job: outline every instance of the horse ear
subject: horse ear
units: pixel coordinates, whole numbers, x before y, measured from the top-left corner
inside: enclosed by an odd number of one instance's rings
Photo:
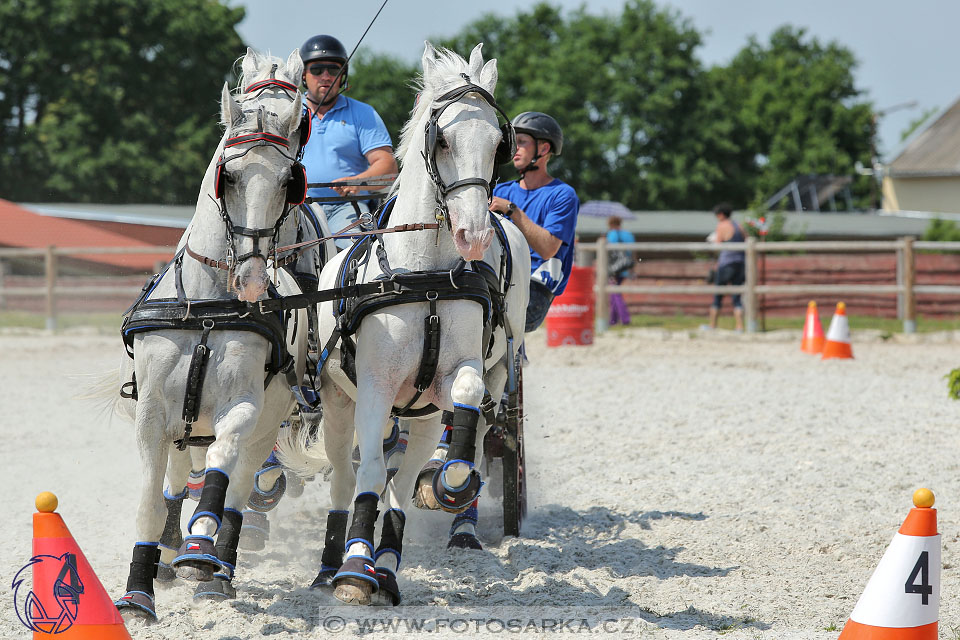
[[[303,75],[303,62],[298,49],[294,49],[290,55],[289,55],[285,64],[285,70],[289,78],[291,78],[294,84],[299,84]]]
[[[422,64],[424,81],[425,85],[428,83],[428,78],[432,76],[434,70],[436,65],[436,52],[433,46],[429,41],[425,41],[425,49],[422,58]]]
[[[234,123],[242,118],[242,108],[239,104],[233,97],[230,91],[228,84],[225,82],[222,89],[221,106],[221,122],[228,131],[233,127]]]
[[[296,132],[300,125],[301,121],[303,108],[302,103],[302,94],[298,91],[296,97],[289,107],[284,112],[281,117],[281,121],[285,123],[287,131],[286,132],[288,138]]]
[[[469,75],[476,78],[480,76],[483,65],[482,50],[483,43],[478,43],[471,52],[469,60]]]
[[[247,82],[253,81],[255,78],[260,56],[256,51],[249,47],[248,47],[242,62],[242,67],[243,75],[247,80]]]
[[[485,64],[479,74],[479,79],[478,84],[492,94],[494,93],[498,78],[497,59],[491,59]]]

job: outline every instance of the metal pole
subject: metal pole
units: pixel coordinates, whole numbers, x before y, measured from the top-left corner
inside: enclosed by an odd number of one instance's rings
[[[751,236],[746,239],[747,246],[745,253],[745,278],[746,292],[744,297],[746,328],[747,332],[752,333],[757,332],[757,299],[755,289],[757,282],[757,261],[756,238]]]
[[[904,270],[904,308],[903,327],[904,333],[912,334],[916,332],[916,301],[914,287],[916,278],[915,265],[915,258],[913,250],[914,237],[905,237],[903,240]]]
[[[53,332],[56,328],[56,301],[55,296],[57,260],[54,251],[54,246],[51,245],[46,248],[45,259],[46,304],[46,329]]]

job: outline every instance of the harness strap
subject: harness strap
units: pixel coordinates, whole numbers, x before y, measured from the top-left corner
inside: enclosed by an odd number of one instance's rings
[[[216,324],[211,318],[203,321],[203,329],[199,343],[195,346],[188,372],[186,384],[182,417],[185,423],[184,437],[174,442],[178,450],[185,451],[192,429],[192,423],[196,421],[199,415],[202,386],[210,351],[206,344],[210,332]]]

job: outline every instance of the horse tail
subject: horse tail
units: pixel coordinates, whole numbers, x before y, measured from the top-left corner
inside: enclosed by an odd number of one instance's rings
[[[310,478],[319,473],[325,476],[332,470],[332,466],[325,453],[323,438],[323,420],[318,424],[310,424],[303,421],[299,427],[285,427],[280,430],[275,450],[276,456],[283,466],[301,478]]]
[[[130,379],[132,361],[126,358],[119,368],[74,377],[77,382],[74,398],[89,401],[103,413],[108,415],[113,414],[132,421],[135,416],[136,401],[122,397],[119,392],[121,384]]]

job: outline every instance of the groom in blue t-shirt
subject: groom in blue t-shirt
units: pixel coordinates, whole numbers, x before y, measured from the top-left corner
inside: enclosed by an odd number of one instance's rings
[[[495,187],[490,209],[508,217],[524,235],[530,247],[531,267],[530,298],[526,315],[525,332],[533,331],[542,324],[553,298],[563,292],[573,264],[575,231],[580,201],[572,187],[549,174],[548,164],[552,157],[561,155],[563,139],[562,130],[554,118],[542,112],[524,112],[512,119],[518,147],[512,161],[520,176],[519,180],[499,184]]]

